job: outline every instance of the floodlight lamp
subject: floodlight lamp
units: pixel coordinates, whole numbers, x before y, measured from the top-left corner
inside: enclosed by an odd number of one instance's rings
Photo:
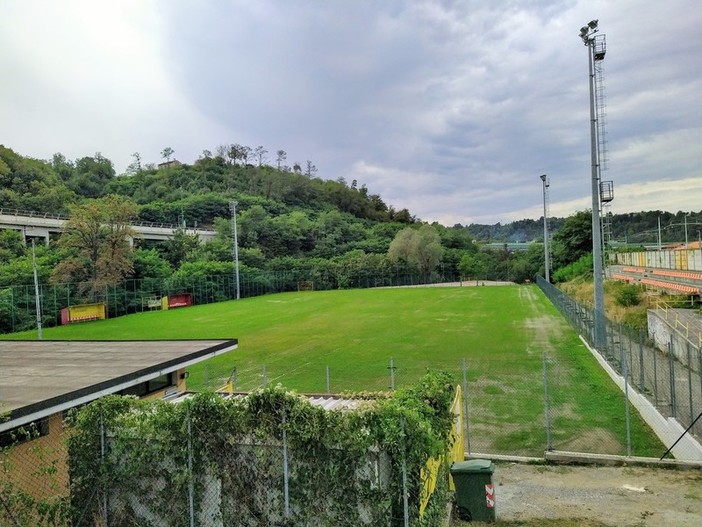
[[[597,19],[595,20],[591,20],[588,24],[589,28],[594,29],[596,29],[598,26],[598,21]]]
[[[586,36],[589,31],[589,30],[588,26],[583,26],[580,31],[580,36],[582,37]]]
[[[542,181],[543,182],[547,181],[546,180],[546,176],[547,178],[546,174],[544,174],[540,176],[540,178]]]

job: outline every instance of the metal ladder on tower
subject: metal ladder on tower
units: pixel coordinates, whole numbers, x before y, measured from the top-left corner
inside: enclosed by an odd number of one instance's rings
[[[605,80],[603,61],[606,51],[606,44],[605,35],[597,35],[594,39],[594,71],[595,101],[598,165],[598,171],[600,202],[600,223],[603,263],[607,265],[611,251],[612,237],[612,215],[610,210],[610,202],[614,199],[613,182],[602,180],[602,172],[609,168],[609,150],[608,146]]]

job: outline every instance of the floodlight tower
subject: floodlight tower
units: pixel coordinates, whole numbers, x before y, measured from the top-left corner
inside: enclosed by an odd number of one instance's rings
[[[544,211],[543,215],[544,231],[544,251],[545,273],[545,280],[550,283],[550,255],[549,250],[548,217],[548,190],[550,183],[546,174],[542,174],[540,178],[542,182],[543,190],[543,205]]]
[[[598,20],[592,20],[587,25],[582,27],[579,35],[588,49],[589,65],[590,121],[591,145],[591,182],[592,204],[593,271],[594,287],[594,319],[593,336],[594,344],[597,349],[603,349],[606,344],[606,340],[603,277],[602,238],[601,231],[600,208],[602,202],[600,192],[600,148],[601,142],[598,138],[598,113],[596,109],[596,83],[595,64],[604,60],[606,49],[606,43],[604,35],[597,35],[598,29]],[[602,134],[599,139],[603,139]]]

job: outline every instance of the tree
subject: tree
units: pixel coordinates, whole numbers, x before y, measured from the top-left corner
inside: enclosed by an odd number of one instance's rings
[[[216,146],[215,151],[218,157],[222,159],[222,160],[226,160],[228,157],[228,155],[230,148],[228,145],[223,144]]]
[[[459,269],[463,277],[468,278],[475,279],[476,281],[482,277],[485,278],[487,267],[486,261],[483,254],[479,253],[475,254],[465,254],[462,258],[459,264]]]
[[[98,152],[92,157],[88,156],[78,159],[75,163],[75,170],[68,180],[67,185],[70,189],[85,197],[92,198],[97,198],[103,195],[107,186],[115,176],[115,171],[112,162]]]
[[[243,165],[245,166],[249,163],[249,159],[252,155],[252,151],[251,147],[244,145],[239,145],[239,156],[241,160]]]
[[[433,227],[425,224],[418,229],[409,227],[399,231],[390,245],[388,255],[391,260],[399,261],[403,261],[416,267],[422,276],[427,276],[434,270],[441,259],[443,251],[440,241],[439,235]]]
[[[439,235],[435,229],[429,225],[422,225],[417,232],[419,239],[417,246],[417,250],[416,257],[420,272],[423,276],[427,276],[434,270],[441,259],[443,251]]]
[[[230,144],[226,154],[230,164],[235,165],[237,164],[240,159],[242,165],[246,165],[250,156],[251,156],[252,151],[250,147],[239,144]]]
[[[150,249],[138,249],[134,251],[133,260],[134,273],[133,276],[134,279],[147,279],[151,278],[160,279],[168,278],[172,272],[170,264],[161,255],[155,247]]]
[[[67,256],[55,267],[52,276],[52,282],[79,282],[79,292],[93,298],[107,286],[114,286],[133,271],[131,240],[136,235],[130,224],[137,215],[136,205],[121,196],[111,195],[106,197],[90,201],[84,204],[71,207],[71,214],[64,227],[64,231],[59,240],[59,246],[67,251]]]
[[[64,155],[60,153],[55,153],[52,157],[52,167],[55,173],[60,177],[63,182],[68,181],[74,173],[75,167],[74,163],[67,159],[66,159]]]
[[[262,146],[257,146],[254,151],[254,154],[258,162],[258,166],[260,167],[264,164],[265,160],[265,155],[269,152]]]
[[[317,172],[318,171],[316,166],[309,160],[307,160],[306,163],[305,175],[310,178],[312,178]]]
[[[142,171],[141,156],[139,152],[133,152],[132,156],[134,160],[127,168],[126,172],[131,175],[137,174]]]
[[[173,237],[168,239],[160,246],[164,257],[173,268],[177,270],[187,259],[190,253],[196,250],[198,246],[198,241],[197,236],[188,234],[183,229],[179,229],[174,232]]]
[[[553,256],[553,266],[554,270],[568,265],[579,260],[583,256],[588,253],[592,252],[592,215],[590,210],[585,211],[580,211],[566,219],[563,225],[553,237],[553,244],[552,248]]]
[[[277,160],[277,167],[279,171],[281,168],[281,164],[285,161],[287,157],[287,153],[283,150],[278,150],[277,153],[276,162]]]
[[[174,150],[170,147],[166,147],[161,151],[161,155],[166,161],[169,164],[170,160],[174,153]]]
[[[26,252],[26,245],[24,242],[22,233],[20,231],[10,230],[2,230],[0,233],[0,264],[8,262],[15,258],[23,256]]]

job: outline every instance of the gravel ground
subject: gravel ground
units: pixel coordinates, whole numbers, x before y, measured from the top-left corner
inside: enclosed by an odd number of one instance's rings
[[[533,465],[518,463],[501,462],[496,464],[493,479],[496,497],[496,515],[499,520],[515,520],[573,518],[584,518],[619,527],[702,527],[702,470],[638,467]]]

